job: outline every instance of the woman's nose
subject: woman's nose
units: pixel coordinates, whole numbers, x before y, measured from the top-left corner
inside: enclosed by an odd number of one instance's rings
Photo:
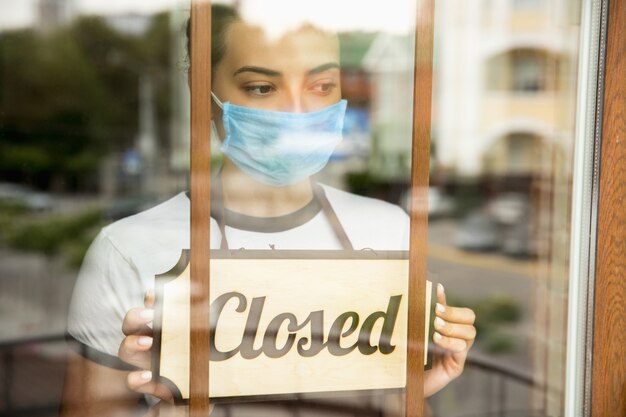
[[[302,113],[306,111],[304,100],[302,93],[295,91],[289,91],[286,95],[283,105],[281,110],[286,112],[295,113]]]

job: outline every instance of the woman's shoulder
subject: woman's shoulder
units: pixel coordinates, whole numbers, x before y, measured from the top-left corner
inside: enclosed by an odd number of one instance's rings
[[[350,212],[354,215],[377,216],[381,215],[403,218],[408,215],[397,205],[378,199],[359,195],[335,188],[324,184],[320,184],[324,190],[330,202],[335,210],[345,210]]]
[[[156,262],[162,269],[161,263],[168,264],[177,260],[181,250],[189,247],[189,198],[182,192],[155,206],[128,217],[118,220],[102,229],[100,239],[106,239],[111,246],[124,257],[140,269]]]
[[[409,218],[405,211],[398,206],[382,200],[358,195],[328,186],[322,185],[328,199],[355,248],[368,248],[384,250],[406,250],[408,246]]]
[[[171,226],[181,222],[189,222],[189,200],[185,192],[182,192],[154,206],[133,215],[118,220],[104,228],[108,234],[113,235],[124,234],[131,230],[144,229],[153,229],[158,226],[165,227]]]

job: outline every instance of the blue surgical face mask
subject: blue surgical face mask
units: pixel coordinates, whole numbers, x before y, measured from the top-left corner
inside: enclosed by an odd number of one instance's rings
[[[347,104],[346,100],[342,100],[335,104],[318,111],[307,113],[295,113],[271,111],[238,106],[227,102],[223,103],[212,93],[213,98],[223,111],[223,123],[226,136],[221,147],[222,152],[243,171],[260,182],[275,186],[284,186],[297,183],[320,171],[327,163],[335,148],[342,138],[343,123]]]

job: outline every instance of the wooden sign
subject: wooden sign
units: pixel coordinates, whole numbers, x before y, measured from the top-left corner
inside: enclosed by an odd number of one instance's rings
[[[406,387],[408,287],[409,265],[408,252],[211,251],[211,275],[210,396],[212,400],[231,400],[236,397],[281,396],[297,393],[309,393],[402,388]],[[190,315],[190,284],[188,251],[184,251],[179,262],[171,271],[157,277],[157,292],[153,373],[155,379],[169,386],[179,402],[189,399]],[[425,347],[427,346],[432,286],[427,282]]]

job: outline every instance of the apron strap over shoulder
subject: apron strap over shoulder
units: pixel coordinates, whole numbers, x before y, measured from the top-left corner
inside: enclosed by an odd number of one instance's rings
[[[354,250],[353,246],[343,227],[329,201],[323,188],[317,184],[313,184],[313,198],[318,200],[321,206],[323,212],[330,224],[344,251],[345,250]],[[221,182],[221,178],[218,172],[216,181],[213,181],[213,192],[214,198],[211,199],[212,208],[211,213],[218,225],[221,235],[220,250],[226,250],[230,248],[226,237],[226,225],[224,212],[222,187]]]

